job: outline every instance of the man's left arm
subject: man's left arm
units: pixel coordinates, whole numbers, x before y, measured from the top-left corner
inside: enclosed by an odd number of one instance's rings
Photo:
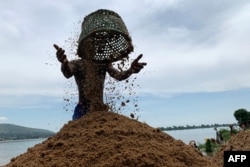
[[[139,61],[142,57],[143,56],[142,54],[140,55],[132,62],[131,66],[128,70],[124,71],[119,71],[112,66],[112,64],[111,62],[108,66],[108,72],[110,75],[112,77],[120,81],[124,80],[131,76],[134,73],[139,73],[142,68],[146,65],[148,64],[144,62],[140,63]]]

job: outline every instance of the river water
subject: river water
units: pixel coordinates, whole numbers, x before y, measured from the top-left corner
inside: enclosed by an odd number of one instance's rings
[[[205,142],[205,138],[216,138],[216,133],[214,129],[215,128],[205,128],[203,129],[191,129],[179,130],[165,131],[166,133],[170,135],[176,139],[182,140],[184,143],[189,144],[190,141],[192,140],[196,141],[197,144],[204,144]],[[219,128],[218,129],[219,131]]]
[[[28,140],[16,140],[0,141],[0,166],[2,166],[10,162],[11,158],[15,157],[27,151],[28,148],[32,147],[37,144],[42,142],[43,141],[47,139],[30,139]]]
[[[26,152],[28,148],[32,147],[39,143],[47,139],[33,139],[31,140],[24,140],[4,141],[0,141],[0,166],[4,165],[10,162],[11,158],[15,157],[21,154]],[[184,143],[188,144],[190,140],[195,140],[197,144],[205,142],[205,138],[215,138],[215,132],[214,128],[207,128],[203,129],[196,129],[178,130],[166,131],[164,132],[170,135],[176,139],[182,140]]]

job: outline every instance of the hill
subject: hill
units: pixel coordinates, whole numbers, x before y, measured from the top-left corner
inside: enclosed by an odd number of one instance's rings
[[[5,166],[10,167],[16,166],[21,167],[45,167],[61,166],[76,167],[80,166],[95,167],[109,167],[113,166],[120,167],[187,167],[216,167],[216,165],[211,164],[211,161],[204,156],[192,146],[187,145],[180,140],[176,140],[169,135],[144,123],[138,121],[112,112],[102,111],[90,112],[80,119],[75,121],[70,121],[62,127],[60,131],[55,135],[49,138],[43,142],[27,150],[27,152],[12,159],[10,163]]]
[[[3,140],[12,140],[25,139],[42,138],[46,138],[51,136],[55,134],[54,132],[48,130],[40,129],[30,128],[16,125],[10,124],[0,124],[0,141]]]

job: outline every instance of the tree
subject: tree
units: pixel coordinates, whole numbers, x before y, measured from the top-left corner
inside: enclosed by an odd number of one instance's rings
[[[249,123],[247,122],[250,121],[250,112],[249,112],[245,109],[239,109],[235,111],[234,114],[235,119],[237,120],[240,125],[245,124],[245,125]]]

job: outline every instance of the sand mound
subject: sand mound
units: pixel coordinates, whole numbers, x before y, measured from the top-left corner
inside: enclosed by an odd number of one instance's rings
[[[80,119],[73,122],[71,121],[67,124],[54,136],[48,139],[42,143],[28,149],[27,152],[11,160],[11,163],[7,164],[7,167],[64,167],[62,166],[83,167],[138,167],[202,167],[215,166],[210,164],[210,161],[192,147],[185,144],[181,140],[176,140],[167,134],[149,126],[148,125],[115,113],[102,111],[103,112],[92,112]]]
[[[232,136],[231,140],[226,144],[222,146],[220,150],[216,153],[212,160],[213,162],[219,166],[223,167],[224,159],[224,151],[249,151],[250,149],[250,130],[244,130],[246,131],[241,131],[237,134],[233,136]]]

